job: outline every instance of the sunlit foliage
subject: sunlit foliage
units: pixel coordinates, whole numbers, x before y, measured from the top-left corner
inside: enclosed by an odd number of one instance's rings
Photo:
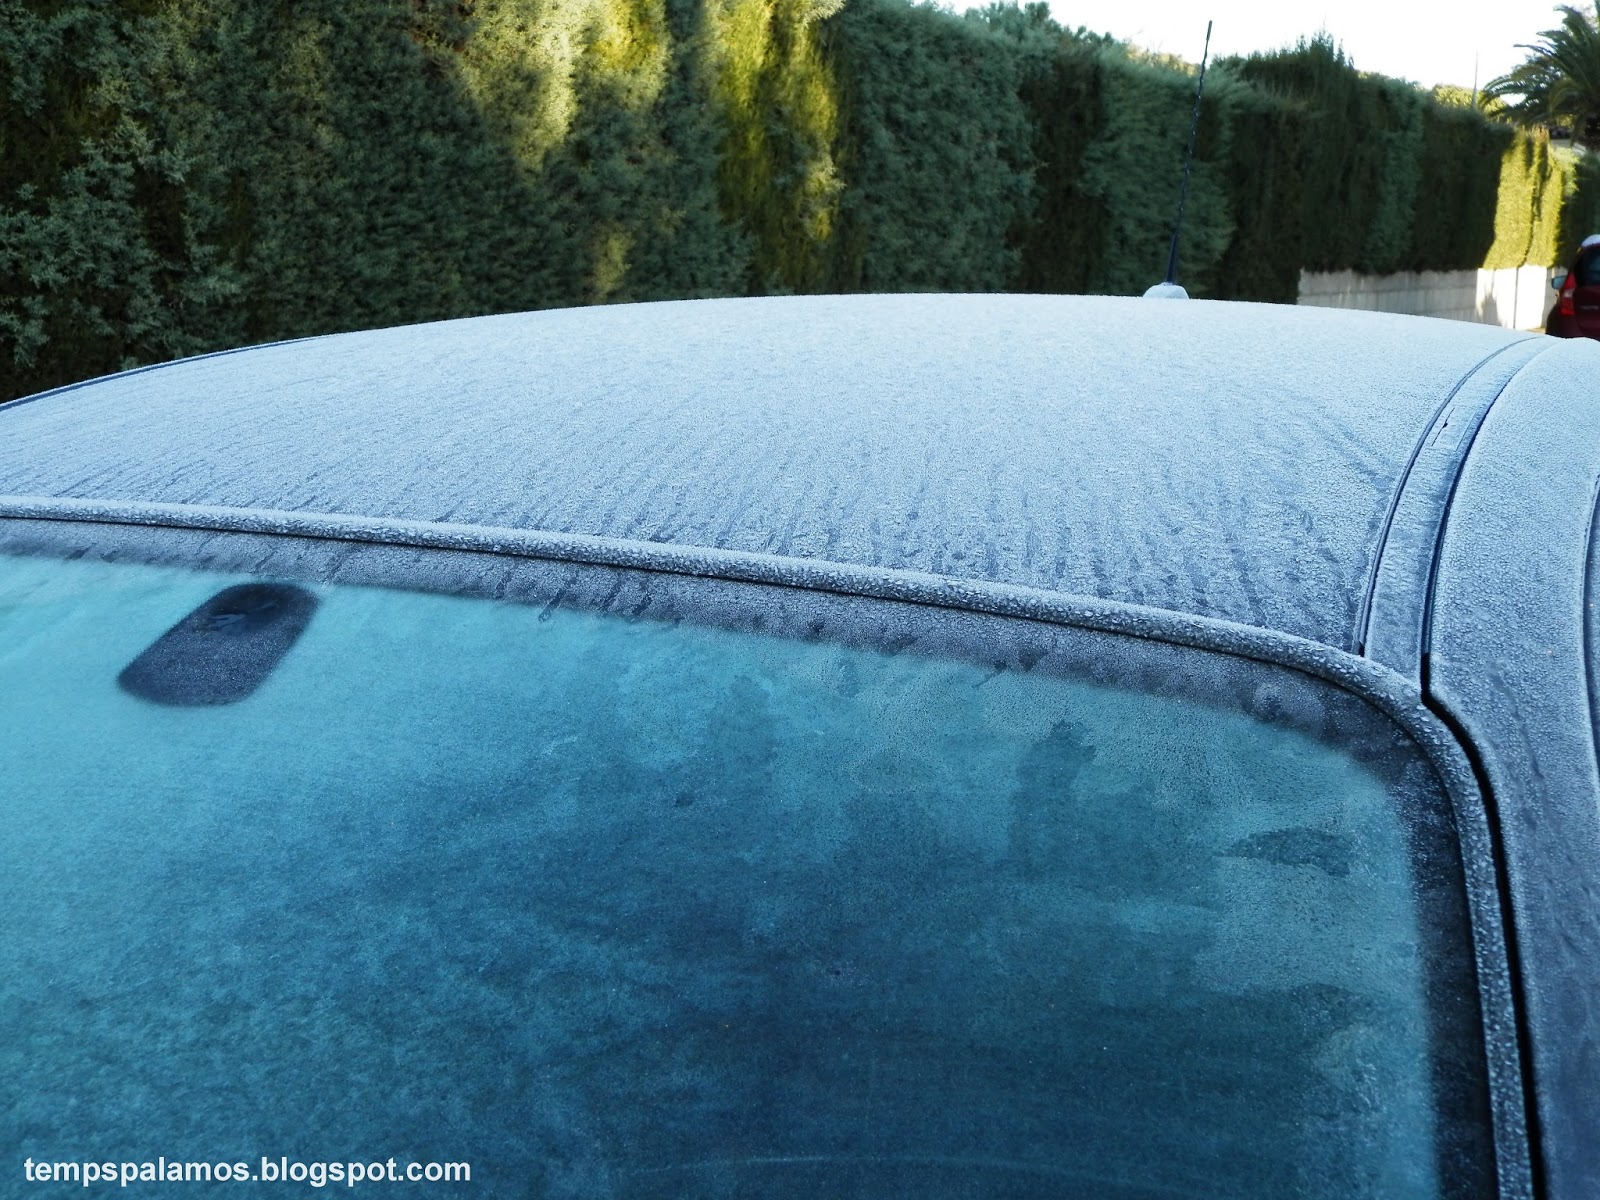
[[[840,119],[837,84],[820,48],[818,22],[839,10],[839,0],[705,0],[704,18],[709,34],[703,41],[703,66],[712,81],[712,96],[724,126],[718,177],[727,210],[743,223],[754,238],[747,288],[750,293],[816,291],[829,281],[842,181],[837,162]]]
[[[1495,223],[1495,241],[1483,264],[1488,267],[1512,267],[1526,264],[1563,265],[1570,261],[1583,237],[1600,231],[1600,158],[1553,145],[1546,130],[1519,131],[1505,153]]]

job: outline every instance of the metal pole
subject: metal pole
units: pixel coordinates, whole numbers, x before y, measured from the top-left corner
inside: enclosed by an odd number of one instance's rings
[[[1201,108],[1204,80],[1212,26],[1212,22],[1208,20],[1205,41],[1193,107],[1190,129],[1184,162],[1177,216],[1172,236],[1166,273],[1165,283],[1176,284],[1180,236]]]

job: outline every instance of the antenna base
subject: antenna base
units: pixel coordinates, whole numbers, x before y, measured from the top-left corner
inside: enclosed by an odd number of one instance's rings
[[[1188,299],[1188,293],[1183,286],[1175,282],[1167,282],[1163,281],[1151,286],[1143,294],[1143,298],[1158,299]]]

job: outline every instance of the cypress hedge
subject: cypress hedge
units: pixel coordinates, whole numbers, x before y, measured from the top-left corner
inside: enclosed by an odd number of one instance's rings
[[[928,5],[911,6],[891,0],[854,0],[833,19],[826,48],[846,94],[842,157],[845,184],[841,207],[840,244],[825,291],[1005,291],[1017,273],[1019,253],[1007,233],[1027,220],[1034,206],[1030,121],[1019,98],[1022,58],[1012,40]]]
[[[499,311],[661,298],[819,291],[984,290],[1137,292],[1161,276],[1177,198],[1195,68],[1054,23],[1044,4],[995,4],[962,16],[904,0],[604,0],[31,0],[0,0],[0,399],[185,354],[282,338]],[[1600,224],[1600,162],[1503,125],[1462,97],[1358,73],[1324,38],[1276,54],[1221,61],[1208,72],[1179,276],[1198,295],[1293,302],[1301,270],[1440,270],[1559,261]]]

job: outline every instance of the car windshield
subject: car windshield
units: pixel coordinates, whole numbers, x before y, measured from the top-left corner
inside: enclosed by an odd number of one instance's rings
[[[1577,277],[1577,286],[1586,287],[1600,285],[1600,248],[1585,251],[1579,256],[1575,269]]]
[[[555,1197],[1429,1197],[1478,1194],[1493,1180],[1484,1069],[1461,870],[1439,781],[1405,734],[1352,696],[1290,670],[1137,639],[923,606],[567,564],[454,565],[451,586],[426,552],[392,553],[364,576],[344,549],[313,570],[280,548],[248,570],[0,553],[0,697],[8,722],[0,789],[0,1073],[11,1094],[0,1128],[20,1158],[245,1163],[254,1174],[333,1158],[465,1163],[492,1194]]]

